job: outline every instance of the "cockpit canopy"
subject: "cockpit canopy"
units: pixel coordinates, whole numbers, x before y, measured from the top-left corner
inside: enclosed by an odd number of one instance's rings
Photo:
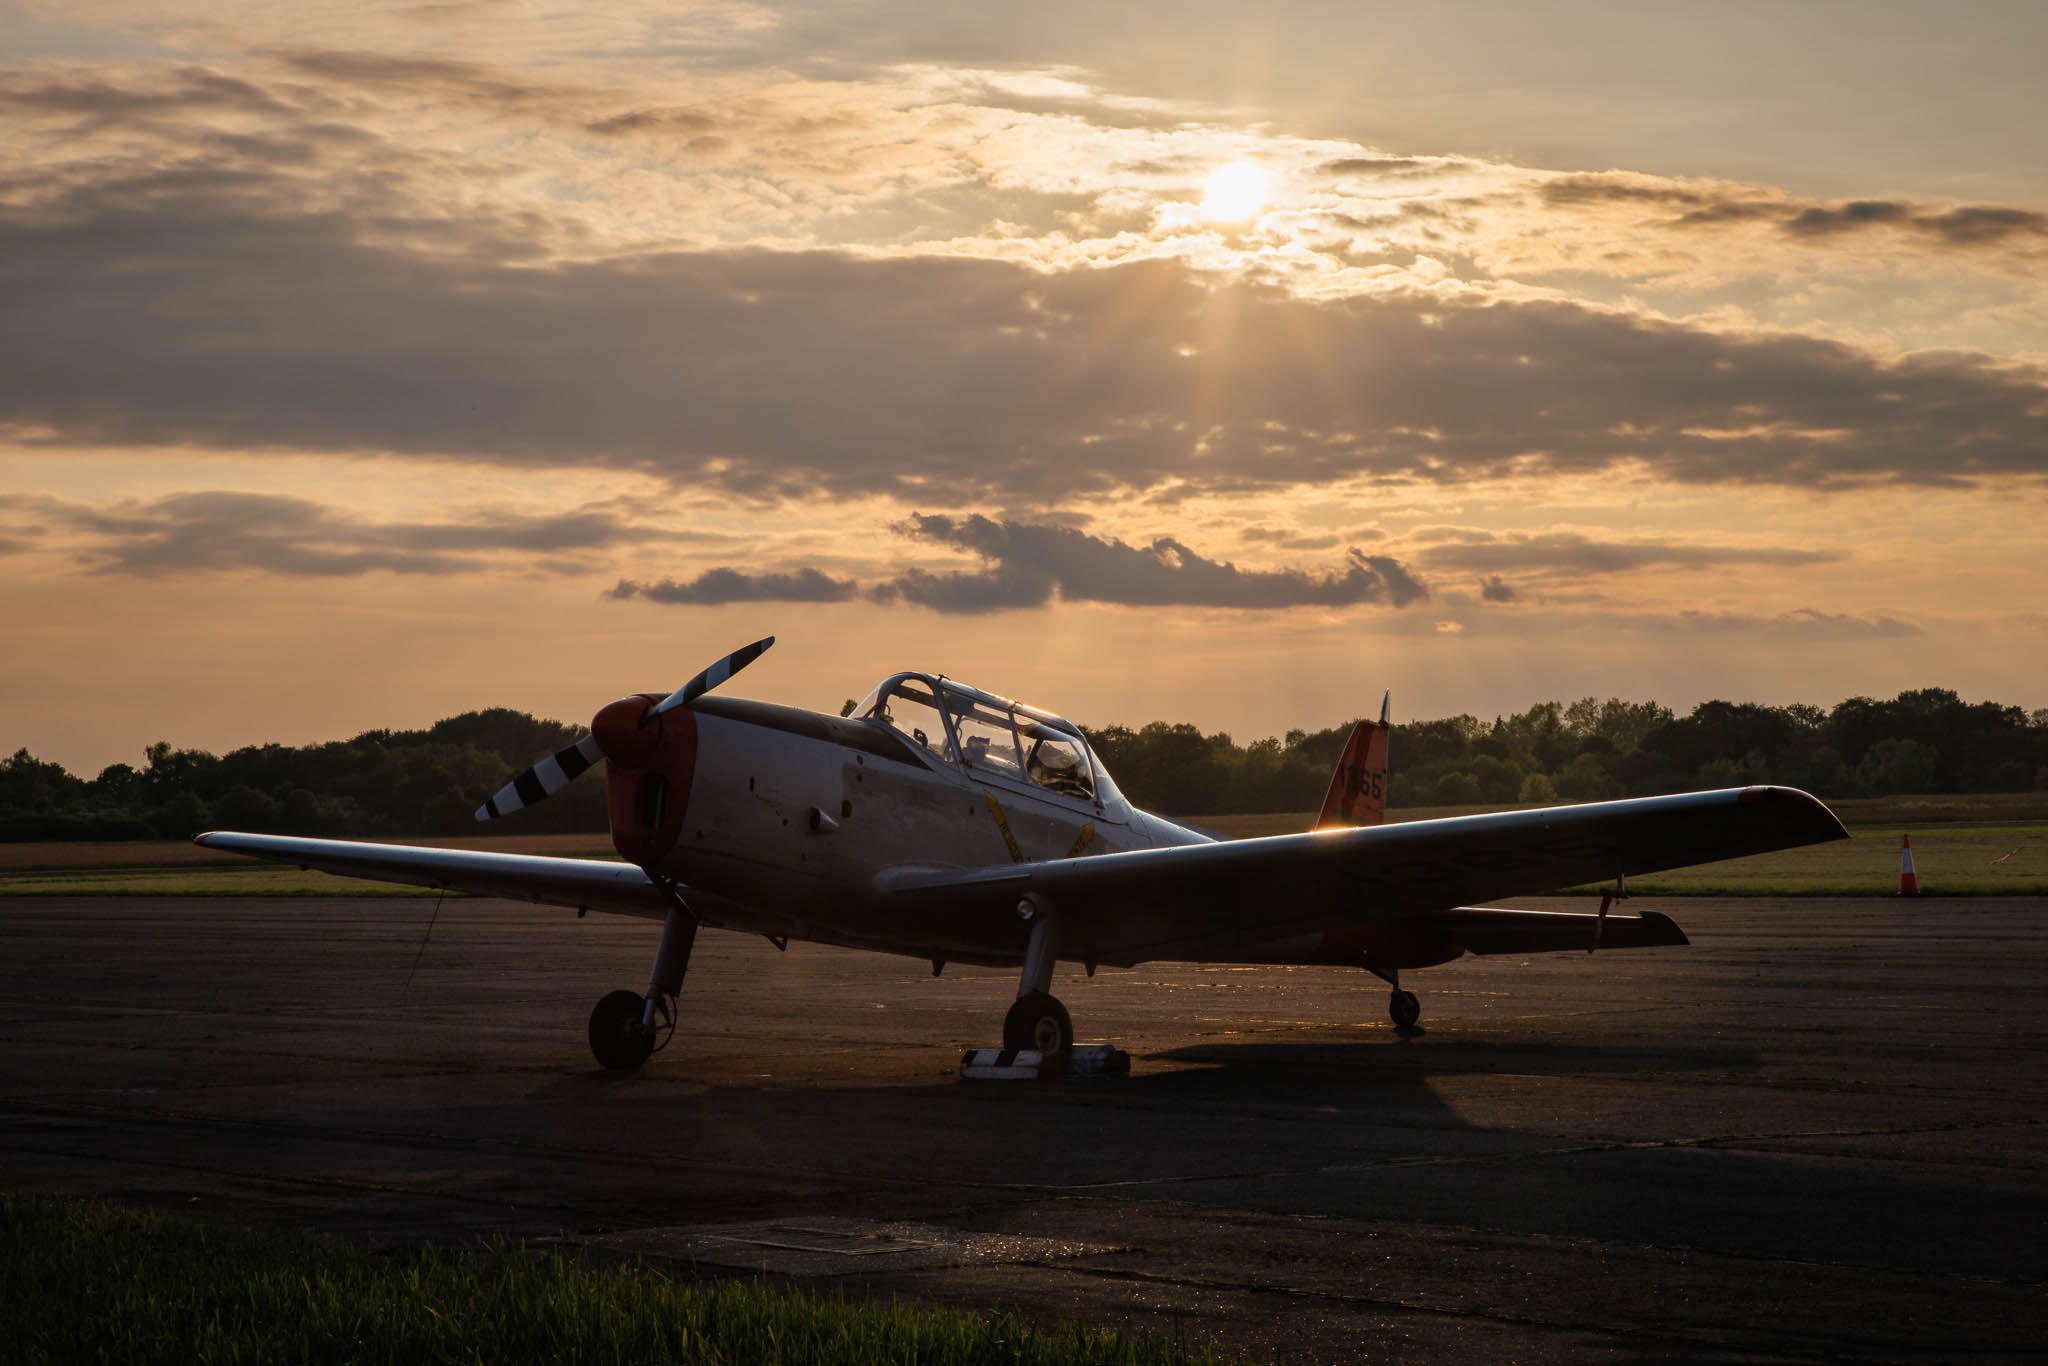
[[[991,777],[1102,806],[1122,800],[1112,780],[1095,758],[1079,728],[1055,715],[942,678],[909,671],[889,677],[856,705],[852,716],[884,722],[917,744],[935,761],[959,766],[979,778]]]

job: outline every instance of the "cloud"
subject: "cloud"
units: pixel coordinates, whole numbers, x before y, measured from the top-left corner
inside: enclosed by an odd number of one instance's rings
[[[1796,651],[1809,646],[1851,645],[1917,639],[1928,635],[1927,629],[1913,621],[1886,614],[1869,615],[1804,608],[1778,612],[1631,609],[1623,606],[1562,606],[1538,614],[1465,601],[1461,618],[1432,619],[1429,614],[1411,613],[1388,616],[1377,628],[1396,635],[1463,634],[1475,639],[1523,641],[1541,651],[1566,640],[1587,640],[1604,650],[1633,637],[1648,637],[1644,644],[1668,658],[1699,661],[1727,648],[1748,647],[1761,643],[1774,650]]]
[[[1481,582],[1481,597],[1486,602],[1507,603],[1517,601],[1520,594],[1497,574]]]
[[[1248,282],[1218,283],[1171,261],[1049,274],[999,262],[930,258],[877,261],[834,252],[675,251],[552,266],[514,263],[510,248],[476,225],[429,253],[361,242],[342,220],[251,205],[242,186],[155,183],[138,203],[106,187],[69,196],[55,213],[0,212],[0,421],[55,443],[394,452],[540,465],[612,464],[750,495],[887,493],[922,501],[1027,500],[1170,485],[1223,491],[1362,479],[1447,484],[1512,473],[1593,472],[1633,464],[1679,482],[1819,486],[1872,481],[1955,483],[2048,471],[2048,391],[2032,370],[1962,353],[1883,359],[1838,343],[1790,335],[1728,335],[1552,300],[1458,304],[1412,295],[1308,301]]]
[[[650,543],[712,538],[633,524],[600,507],[544,516],[483,512],[461,521],[430,523],[372,522],[294,496],[225,491],[179,493],[146,503],[131,500],[100,508],[44,496],[0,495],[0,514],[37,529],[52,528],[64,534],[57,539],[96,572],[148,576],[197,572],[251,571],[300,577],[351,577],[375,571],[415,574],[448,574],[476,571],[515,557],[527,568],[560,573],[581,571],[576,561],[549,557]],[[51,549],[49,537],[33,548]],[[26,528],[4,528],[17,536]]]
[[[1443,158],[1424,158],[1408,156],[1373,155],[1336,158],[1322,163],[1314,168],[1320,174],[1342,177],[1382,175],[1422,169],[1437,170],[1451,163]]]
[[[1676,617],[1659,619],[1655,624],[1662,629],[1737,635],[1774,635],[1792,637],[1804,642],[1906,638],[1925,634],[1921,627],[1889,616],[1865,617],[1806,609],[1799,609],[1769,617],[1738,613],[1680,612]]]
[[[1560,176],[1543,184],[1539,195],[1543,203],[1554,208],[1618,204],[1664,207],[1675,214],[1666,225],[1690,229],[1765,221],[1795,239],[1816,241],[1879,229],[1901,229],[1953,248],[1997,247],[2024,238],[2048,238],[2048,213],[1998,205],[1935,206],[1907,200],[1810,201],[1751,186],[1719,182],[1680,181],[1620,172]]]
[[[1185,606],[1266,610],[1300,606],[1406,605],[1428,596],[1428,589],[1397,560],[1350,550],[1341,569],[1317,575],[1299,570],[1250,570],[1206,558],[1170,536],[1139,546],[1065,527],[986,518],[915,514],[894,529],[911,539],[974,552],[986,562],[980,570],[936,571],[913,565],[862,588],[855,581],[836,579],[811,568],[755,574],[720,566],[686,582],[621,580],[608,595],[618,599],[642,598],[666,604],[700,605],[742,601],[845,602],[858,596],[880,603],[905,603],[952,615],[1041,607],[1055,599],[1129,606]]]
[[[1834,549],[1704,545],[1662,541],[1597,541],[1578,532],[1495,533],[1469,528],[1427,528],[1418,533],[1418,539],[1438,541],[1420,556],[1433,569],[1489,572],[1501,570],[1587,575],[1623,573],[1654,567],[1706,568],[1727,565],[1806,565],[1840,560],[1844,552]],[[1484,589],[1488,600],[1508,601],[1494,594],[1506,587],[1496,573]]]
[[[648,583],[622,578],[606,595],[619,601],[639,597],[659,603],[675,605],[710,605],[740,602],[782,602],[827,603],[848,601],[857,595],[858,587],[853,581],[834,579],[808,567],[786,572],[751,574],[723,567],[710,569],[690,581],[663,580]]]
[[[309,49],[277,53],[278,59],[296,72],[354,85],[395,88],[407,92],[433,91],[468,99],[521,105],[557,93],[563,87],[507,78],[502,69],[470,61],[375,52]]]
[[[1796,237],[1828,237],[1881,226],[1898,226],[1929,236],[1953,247],[1996,246],[2016,237],[2048,237],[2048,214],[1995,206],[1965,206],[1951,209],[1931,210],[1898,201],[1854,201],[1838,205],[1807,207],[1782,222],[1785,232]]]
[[[38,444],[386,453],[554,467],[614,466],[757,498],[885,494],[915,505],[1037,507],[1113,493],[1172,497],[1365,481],[1395,486],[1638,468],[1675,482],[1820,488],[1875,482],[1962,484],[2048,472],[2048,389],[2037,366],[1959,350],[1890,356],[1797,333],[1686,325],[1520,291],[1467,288],[1416,262],[1356,269],[1304,249],[1271,276],[1129,257],[1166,248],[1148,229],[1090,242],[1008,241],[981,210],[958,239],[840,251],[715,247],[724,208],[667,233],[688,248],[648,249],[645,235],[606,236],[566,201],[604,197],[593,187],[543,195],[534,188],[656,154],[588,127],[642,113],[673,136],[663,195],[699,186],[684,138],[722,138],[735,158],[707,181],[742,184],[780,205],[775,242],[816,241],[816,222],[952,185],[1042,214],[1115,188],[1059,166],[1184,165],[1187,142],[1074,125],[1067,142],[922,149],[913,128],[944,125],[962,110],[928,89],[712,84],[695,104],[655,105],[452,59],[295,50],[278,57],[303,83],[265,87],[191,68],[125,81],[20,77],[8,98],[109,129],[75,148],[54,133],[0,183],[0,426]],[[1646,202],[1679,214],[1845,212],[1746,187],[1615,175],[1553,178],[1542,192],[1554,210]],[[521,112],[516,148],[466,158],[380,134],[368,106],[399,91],[493,120]],[[1532,171],[1410,157],[1443,171],[1436,205],[1404,199],[1398,217],[1528,198]],[[2032,232],[2026,210],[1921,207],[1907,215],[1925,233],[1957,242]],[[1329,156],[1346,144],[1288,144],[1305,168],[1388,158]],[[1469,229],[1443,225],[1442,260],[1473,246]],[[530,128],[546,125],[548,160],[524,164]],[[1475,199],[1446,188],[1457,174],[1492,178]],[[1168,192],[1155,186],[1127,206],[1137,222]],[[160,120],[121,117],[136,102],[167,110]],[[660,219],[662,199],[620,216]],[[858,159],[863,189],[841,185]]]
[[[911,537],[977,553],[991,564],[984,572],[932,575],[918,570],[895,579],[880,590],[884,595],[948,611],[973,611],[1044,603],[1056,590],[1064,600],[1152,606],[1174,605],[1263,609],[1310,605],[1341,607],[1378,602],[1401,606],[1428,596],[1428,589],[1395,559],[1350,550],[1343,569],[1319,575],[1297,570],[1242,570],[1232,563],[1210,560],[1172,537],[1160,537],[1141,547],[1063,527],[968,517],[916,514],[897,528]]]

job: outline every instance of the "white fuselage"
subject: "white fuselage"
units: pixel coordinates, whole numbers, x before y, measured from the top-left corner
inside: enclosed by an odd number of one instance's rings
[[[900,739],[875,720],[837,724],[870,728],[889,740],[868,750],[772,724],[713,713],[705,706],[696,718],[696,752],[683,819],[660,867],[687,888],[702,920],[721,927],[866,947],[890,948],[888,927],[864,913],[880,869],[971,868],[1207,842],[1210,837],[1136,808],[1115,792],[1100,800],[1057,793],[1011,775],[952,763]]]

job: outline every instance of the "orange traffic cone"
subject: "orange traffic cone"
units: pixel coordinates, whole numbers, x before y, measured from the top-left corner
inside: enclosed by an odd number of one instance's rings
[[[1902,833],[1902,847],[1898,896],[1916,896],[1920,894],[1910,843],[1910,836]]]

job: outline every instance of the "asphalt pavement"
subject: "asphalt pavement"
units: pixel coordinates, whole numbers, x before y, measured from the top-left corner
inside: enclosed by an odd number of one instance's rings
[[[504,1234],[662,1260],[686,1274],[763,1273],[825,1288],[1158,1332],[1268,1361],[2039,1361],[2048,1326],[2048,900],[1659,900],[1695,940],[1689,948],[1470,960],[1404,978],[1423,1000],[1423,1030],[1403,1035],[1387,1022],[1385,985],[1355,970],[1158,965],[1056,977],[1079,1033],[1129,1050],[1130,1077],[1026,1083],[958,1081],[961,1050],[996,1045],[1014,975],[862,954],[708,932],[699,939],[673,1043],[635,1076],[598,1070],[583,1040],[588,1009],[608,989],[644,986],[658,925],[487,901],[24,898],[0,902],[0,1157],[7,1187],[87,1193],[392,1242]]]

